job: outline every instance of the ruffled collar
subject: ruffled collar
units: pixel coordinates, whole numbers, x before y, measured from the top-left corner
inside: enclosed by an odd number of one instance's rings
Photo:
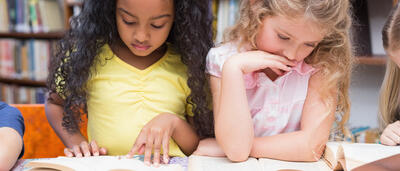
[[[301,75],[305,75],[310,73],[316,70],[314,69],[316,68],[314,68],[310,65],[304,62],[305,61],[301,61],[297,63],[292,69],[292,71],[294,71],[300,74]]]

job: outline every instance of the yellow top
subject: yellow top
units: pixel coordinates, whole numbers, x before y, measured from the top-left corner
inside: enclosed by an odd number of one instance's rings
[[[114,54],[107,44],[101,50],[98,56],[99,61],[94,66],[95,72],[90,78],[87,83],[88,89],[88,99],[87,103],[88,109],[88,135],[89,141],[96,140],[99,146],[107,148],[109,155],[126,155],[131,149],[137,137],[144,125],[160,113],[166,112],[175,114],[184,120],[186,114],[193,116],[191,112],[191,106],[187,104],[186,99],[191,92],[187,84],[187,67],[181,62],[180,55],[168,44],[168,49],[165,55],[155,63],[143,70],[138,69],[124,62]],[[171,138],[169,148],[169,156],[185,156],[176,143]]]

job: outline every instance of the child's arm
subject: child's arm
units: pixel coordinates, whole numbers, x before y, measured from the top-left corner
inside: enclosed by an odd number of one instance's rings
[[[280,70],[287,71],[291,70],[289,66],[295,66],[294,62],[289,61],[285,58],[267,53],[262,51],[249,51],[232,56],[225,61],[222,71],[222,77],[220,78],[213,76],[210,77],[210,81],[213,98],[216,140],[229,159],[233,161],[243,161],[247,159],[250,153],[253,144],[254,134],[252,119],[250,114],[245,87],[244,85],[243,74],[250,73],[261,69],[270,68],[280,76],[283,72]]]
[[[4,127],[0,128],[0,171],[10,170],[13,167],[17,160],[19,155],[20,155],[22,148],[23,141],[21,135],[15,130],[11,128],[7,127]]]
[[[193,154],[196,155],[208,156],[215,157],[224,157],[226,156],[222,149],[220,147],[218,143],[217,143],[215,138],[205,138],[207,139],[202,139],[199,143],[199,144],[196,150]]]
[[[329,137],[329,132],[334,120],[334,114],[336,106],[336,92],[331,91],[331,96],[335,99],[332,103],[330,108],[329,108],[324,104],[318,91],[321,86],[321,75],[317,73],[310,78],[308,92],[303,109],[301,121],[301,127],[299,131],[271,136],[255,138],[250,155],[253,157],[266,157],[276,159],[294,161],[316,161],[321,157],[326,143]],[[331,113],[326,113],[331,108]]]
[[[63,101],[61,97],[55,93],[50,93],[50,98],[53,100],[47,100],[45,106],[45,112],[48,120],[50,124],[58,136],[66,147],[64,150],[65,155],[71,157],[75,156],[77,157],[95,155],[102,155],[107,154],[106,149],[98,147],[95,141],[88,143],[86,139],[79,130],[74,133],[70,133],[65,129],[64,129],[62,125],[63,111]]]
[[[181,119],[180,118],[177,124],[176,123],[176,128],[172,136],[174,140],[178,145],[183,152],[188,156],[192,154],[195,150],[197,147],[199,142],[199,138],[193,127],[194,123],[193,117],[188,116],[190,117],[187,117],[187,122]]]
[[[236,85],[239,87],[237,89],[242,91],[229,90],[232,88],[226,83],[225,86],[221,85],[221,79],[217,77],[210,76],[210,81],[213,99],[214,112],[215,126],[215,131],[216,139],[227,156],[230,160],[235,161],[243,161],[247,159],[249,155],[253,141],[254,137],[254,133],[252,121],[245,92],[242,75],[241,71],[235,71],[238,75],[233,78],[228,78],[224,81],[228,81],[232,80],[231,85]],[[232,91],[231,98],[227,95],[225,97],[221,97],[223,92],[221,90],[228,90],[223,93],[228,94],[230,93],[228,91]],[[226,105],[225,109],[219,109],[220,103],[222,100]],[[244,105],[227,105],[235,102],[233,101],[238,101],[235,103],[241,103]]]

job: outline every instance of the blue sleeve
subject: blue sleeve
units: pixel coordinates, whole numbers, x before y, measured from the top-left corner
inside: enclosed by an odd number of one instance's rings
[[[23,116],[19,110],[15,108],[10,106],[3,102],[0,102],[0,127],[8,127],[16,130],[20,135],[22,139],[24,134],[25,129]],[[23,155],[24,151],[24,147],[23,147],[19,157],[20,159]]]

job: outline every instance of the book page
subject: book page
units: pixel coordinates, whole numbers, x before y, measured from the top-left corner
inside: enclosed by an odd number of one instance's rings
[[[323,155],[322,158],[331,169],[336,170],[342,170],[342,167],[338,160],[340,157],[338,153],[338,150],[341,143],[344,143],[342,142],[327,142],[325,150]]]
[[[260,158],[259,161],[260,164],[263,169],[263,171],[282,171],[287,170],[296,171],[294,170],[303,171],[331,171],[331,170],[325,162],[321,159],[319,161],[315,162],[293,162],[277,160],[264,158]]]
[[[339,151],[343,151],[346,166],[345,170],[351,170],[356,167],[360,166],[364,164],[388,157],[393,155],[400,154],[400,147],[396,146],[387,146],[379,144],[354,143],[350,144],[342,144],[339,150]]]
[[[31,170],[47,168],[70,171],[68,170],[78,170],[105,171],[124,170],[128,170],[135,171],[133,170],[154,171],[183,171],[183,168],[179,165],[175,164],[161,165],[158,167],[151,167],[147,166],[140,160],[136,158],[128,159],[123,157],[117,156],[94,156],[90,157],[74,158],[66,157],[62,157],[46,159],[40,159],[32,161],[26,164],[25,167],[31,167]]]
[[[231,161],[225,157],[213,157],[203,156],[191,155],[189,158],[188,170],[191,171],[221,171],[225,170],[234,171],[242,171],[246,170],[253,171],[261,171],[261,168],[256,158],[250,158],[246,161],[242,162],[238,162],[236,163]]]

